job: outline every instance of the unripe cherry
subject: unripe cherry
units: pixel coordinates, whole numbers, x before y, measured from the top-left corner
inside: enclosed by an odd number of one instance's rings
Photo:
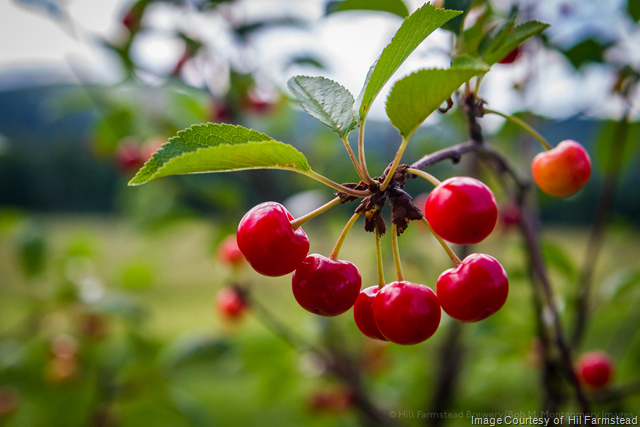
[[[442,308],[450,317],[463,322],[475,322],[485,319],[500,309],[504,304],[508,295],[508,280],[505,270],[498,261],[489,255],[481,254],[470,254],[457,267],[445,271],[438,277],[436,292]]]
[[[614,363],[608,354],[602,351],[592,351],[581,355],[576,362],[576,374],[582,383],[593,388],[604,388],[612,381],[614,374]]]
[[[406,281],[397,281],[384,286],[376,295],[373,306],[373,313],[376,324],[382,335],[390,341],[397,344],[408,345],[415,344],[425,341],[434,334],[439,325],[441,317],[440,305],[436,296],[432,290],[426,286]]]
[[[387,341],[376,325],[373,313],[373,303],[377,294],[379,289],[378,286],[371,286],[361,291],[354,305],[354,319],[357,326],[364,335],[370,338]]]
[[[485,184],[478,180],[470,177],[453,177],[442,182],[432,191],[427,200],[425,208],[425,216],[435,233],[445,240],[457,244],[475,244],[485,239],[493,230],[496,224],[498,213],[496,200],[492,192]]]
[[[535,181],[539,188],[546,193],[552,196],[561,198],[571,196],[580,190],[587,182],[591,173],[591,163],[589,155],[582,145],[572,140],[564,140],[554,148],[536,155],[532,163],[532,174]]]
[[[256,206],[246,213],[240,222],[237,235],[238,246],[249,263],[258,273],[273,277],[285,275],[292,272],[302,264],[309,252],[309,241],[307,236],[300,226],[295,231],[289,222],[294,219],[282,205],[272,202],[266,202]]]
[[[294,272],[292,280],[292,288],[294,296],[299,304],[309,312],[323,316],[336,316],[349,310],[354,304],[360,292],[361,284],[361,276],[356,266],[348,261],[340,261],[317,254],[310,254]]]
[[[245,260],[244,256],[240,250],[237,243],[237,239],[236,235],[229,235],[221,242],[218,248],[217,255],[218,259],[222,264],[227,265],[233,267],[238,267],[244,264]]]

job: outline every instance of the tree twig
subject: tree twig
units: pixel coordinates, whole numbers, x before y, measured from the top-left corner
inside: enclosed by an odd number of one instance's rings
[[[603,184],[591,229],[582,268],[579,277],[576,301],[576,316],[574,328],[571,338],[571,342],[574,348],[578,348],[585,333],[588,318],[590,294],[593,283],[593,275],[603,244],[606,225],[611,215],[621,174],[621,166],[623,161],[629,126],[627,112],[621,122],[617,123]]]

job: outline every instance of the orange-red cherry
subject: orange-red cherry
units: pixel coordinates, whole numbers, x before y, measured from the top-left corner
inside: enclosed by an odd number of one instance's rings
[[[373,315],[373,303],[377,294],[379,289],[378,286],[372,286],[360,291],[359,295],[354,305],[354,319],[357,326],[364,335],[370,338],[387,341],[378,328]]]
[[[587,182],[591,173],[591,161],[589,155],[582,145],[572,140],[565,140],[552,149],[538,154],[533,160],[532,165],[532,172],[534,180],[540,189],[546,193],[552,196],[561,198],[571,196],[580,190]]]
[[[488,255],[475,253],[468,256],[455,268],[447,270],[441,274],[437,281],[436,293],[442,308],[450,317],[463,322],[475,322],[485,319],[500,309],[504,304],[508,295],[508,279],[505,270],[497,260]]]
[[[317,254],[310,254],[295,271],[292,280],[292,288],[295,299],[304,309],[312,313],[327,317],[339,315],[349,310],[354,304],[359,296],[361,285],[361,276],[356,266],[350,262],[336,260]]]
[[[605,388],[613,378],[614,372],[614,363],[607,353],[600,351],[591,351],[580,356],[576,362],[576,373],[581,382],[593,388]]]
[[[432,191],[427,200],[425,208],[425,216],[435,233],[447,241],[457,244],[476,244],[484,239],[494,230],[498,215],[497,202],[492,192],[485,184],[478,180],[470,177],[454,177],[444,181]]]
[[[294,219],[282,205],[272,202],[266,202],[256,206],[246,213],[238,225],[237,240],[238,246],[245,257],[254,270],[261,274],[274,277],[285,275],[292,272],[302,264],[309,252],[309,241],[307,236],[300,226],[295,231],[289,222]]]
[[[245,258],[237,244],[237,239],[236,235],[229,235],[222,241],[218,248],[217,255],[219,261],[223,264],[228,265],[233,267],[237,267],[245,263]]]
[[[384,286],[376,295],[373,305],[373,313],[376,325],[384,337],[397,344],[406,345],[417,344],[426,340],[432,336],[438,328],[441,317],[441,308],[435,293],[426,286],[406,281],[397,281]]]

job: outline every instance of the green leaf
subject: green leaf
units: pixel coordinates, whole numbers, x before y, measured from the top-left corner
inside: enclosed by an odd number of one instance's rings
[[[409,16],[409,10],[402,0],[346,0],[342,1],[331,1],[327,3],[325,14],[326,15],[344,11],[357,10],[364,10],[388,12],[396,15],[402,18]]]
[[[489,46],[485,54],[484,59],[487,64],[491,65],[498,62],[516,48],[527,39],[541,33],[543,31],[551,25],[537,21],[529,21],[513,28],[504,38],[499,34]]]
[[[444,24],[442,28],[452,32],[458,36],[462,31],[464,26],[464,22],[465,18],[468,13],[473,2],[473,0],[445,0],[443,6],[446,9],[463,11],[462,14],[452,19],[448,23]]]
[[[636,0],[628,0],[628,6],[627,10],[630,16],[636,21],[640,21],[640,3]]]
[[[483,36],[478,46],[478,53],[483,57],[491,45],[500,46],[504,41],[507,36],[515,25],[515,19],[511,19],[500,23],[499,23],[490,28]]]
[[[387,45],[379,57],[371,67],[367,75],[364,86],[359,95],[354,105],[354,113],[360,124],[364,122],[373,102],[383,87],[399,67],[426,37],[442,25],[463,12],[442,9],[438,9],[429,4],[425,4],[405,20],[389,45]]]
[[[291,58],[288,62],[287,66],[298,65],[307,66],[311,66],[323,70],[327,68],[323,62],[318,58],[314,56],[309,54],[310,55],[302,55]]]
[[[215,362],[228,353],[232,349],[230,344],[226,339],[214,338],[184,337],[178,340],[167,349],[162,357],[164,365],[171,369],[175,369],[195,364],[210,363]]]
[[[352,113],[353,109],[354,99],[351,93],[337,82],[321,77],[296,76],[291,78],[287,83],[288,88],[298,100],[305,111],[323,123],[344,138],[356,127],[356,123]]]
[[[464,31],[462,36],[464,43],[464,49],[466,53],[471,54],[477,54],[479,49],[479,45],[483,37],[483,33],[484,21],[478,21],[478,22]]]
[[[602,44],[591,38],[589,38],[575,45],[569,49],[563,52],[575,68],[578,69],[585,63],[604,63],[604,53],[610,45]]]
[[[542,252],[546,263],[553,268],[564,275],[568,280],[575,280],[578,275],[578,270],[574,263],[560,246],[545,241],[542,246]]]
[[[46,266],[46,258],[47,246],[43,230],[37,225],[26,223],[18,238],[18,242],[19,258],[24,274],[28,277],[36,276],[44,271]]]
[[[134,117],[131,111],[124,109],[118,109],[112,112],[99,122],[94,132],[95,146],[100,154],[105,155],[109,155],[113,153],[118,145],[119,141],[125,137],[132,134],[133,128]]]
[[[615,272],[605,279],[602,285],[603,292],[608,299],[612,300],[626,294],[640,283],[640,268],[625,267]]]
[[[392,88],[387,99],[386,108],[387,114],[393,124],[404,138],[408,138],[428,116],[438,108],[445,101],[465,82],[474,76],[487,72],[490,68],[481,61],[467,56],[463,56],[455,60],[450,69],[445,70],[437,69],[420,70],[396,82]]]
[[[195,398],[190,394],[177,388],[167,388],[168,395],[174,407],[188,419],[192,427],[212,427],[216,425],[213,420],[211,415],[207,409]]]
[[[309,172],[310,168],[303,154],[291,146],[274,140],[262,133],[239,126],[211,123],[202,125],[196,125],[180,132],[161,147],[143,167],[129,183],[129,185],[140,185],[158,177],[180,174],[219,172],[264,168],[291,170],[299,172]]]
[[[607,121],[603,121],[595,145],[595,155],[593,159],[594,164],[606,175],[613,173],[615,169],[620,171],[623,176],[633,164],[634,165],[637,159],[637,153],[640,148],[640,123],[636,122],[631,123],[624,121],[619,122]],[[625,142],[621,145],[621,139],[626,138]],[[617,161],[611,161],[615,154]]]

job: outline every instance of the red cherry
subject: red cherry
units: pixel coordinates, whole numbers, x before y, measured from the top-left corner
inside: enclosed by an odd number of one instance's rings
[[[336,387],[323,391],[317,391],[312,393],[308,398],[309,409],[320,412],[334,412],[336,413],[343,412],[354,406],[355,402],[355,397],[352,391],[347,388],[341,387]]]
[[[516,203],[510,202],[503,205],[500,211],[499,215],[501,223],[506,227],[508,227],[519,224],[521,220],[521,214],[520,209]]]
[[[471,254],[465,258],[458,267],[446,270],[438,277],[436,292],[442,308],[450,317],[463,322],[475,322],[485,319],[500,309],[504,304],[508,295],[508,280],[505,270],[498,261],[489,255],[481,254]]]
[[[580,380],[583,383],[594,388],[605,388],[612,379],[614,374],[614,363],[607,353],[600,351],[593,351],[581,355],[576,362],[576,374]]]
[[[165,141],[165,140],[158,138],[147,140],[144,144],[140,149],[140,158],[141,162],[145,162],[149,160],[156,152],[160,150]]]
[[[498,62],[501,64],[510,64],[514,62],[519,56],[521,51],[521,47],[519,46],[518,46],[509,53],[501,60]]]
[[[140,149],[134,142],[126,140],[120,143],[116,150],[114,159],[117,166],[124,172],[131,172],[140,168],[143,164],[140,158]]]
[[[348,261],[334,260],[318,254],[313,254],[308,256],[293,274],[292,285],[293,294],[299,304],[309,312],[323,316],[336,316],[349,310],[354,304],[360,292],[361,284],[361,276],[356,266]]]
[[[91,340],[98,340],[105,337],[108,332],[108,325],[105,317],[99,314],[93,313],[85,313],[80,320],[80,330],[84,338]]]
[[[243,103],[244,107],[250,112],[258,114],[264,114],[270,112],[275,105],[272,101],[256,90],[252,88],[245,96]]]
[[[433,229],[439,236],[448,241],[457,244],[475,244],[485,239],[493,230],[496,224],[498,212],[496,199],[490,189],[483,183],[476,179],[468,177],[454,177],[444,181],[433,190],[427,200],[425,208],[426,218]]]
[[[137,32],[140,28],[141,15],[140,14],[139,8],[134,6],[128,11],[122,19],[123,25],[132,33]]]
[[[272,202],[267,202],[256,206],[246,213],[240,222],[237,235],[238,246],[249,263],[258,273],[273,277],[285,275],[292,272],[302,264],[309,252],[309,239],[301,227],[294,231],[290,223],[293,218],[287,210],[282,205]]]
[[[239,290],[233,287],[221,288],[216,297],[216,306],[220,314],[225,318],[235,320],[241,317],[244,313],[247,307],[247,303],[246,299]]]
[[[241,265],[245,262],[245,258],[238,246],[237,241],[236,235],[230,235],[225,238],[221,243],[218,248],[217,255],[219,261],[223,264],[228,265],[232,267],[237,267]]]
[[[441,317],[441,311],[438,299],[432,290],[426,286],[404,281],[390,283],[383,287],[376,295],[373,306],[373,313],[376,324],[379,330],[388,340],[397,344],[407,345],[420,343],[426,340],[434,334],[439,325]]]
[[[533,160],[532,165],[532,172],[534,180],[540,189],[549,195],[561,198],[571,196],[580,190],[586,183],[590,177],[591,169],[591,162],[588,154],[582,145],[572,140],[564,140],[553,149],[537,154]]]
[[[217,100],[211,103],[211,120],[216,123],[229,123],[233,122],[233,112],[227,103],[223,100]]]
[[[357,326],[364,335],[370,338],[387,341],[378,328],[373,315],[373,303],[379,289],[378,286],[372,286],[361,291],[354,305],[354,319]]]

